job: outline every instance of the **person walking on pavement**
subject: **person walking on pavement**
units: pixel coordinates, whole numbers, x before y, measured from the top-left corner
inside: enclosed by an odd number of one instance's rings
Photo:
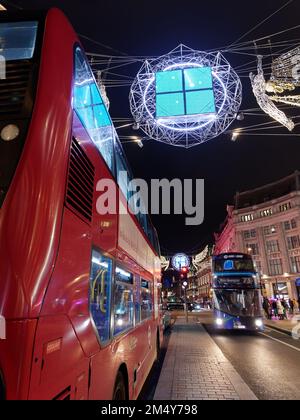
[[[299,305],[296,299],[293,299],[293,303],[294,307],[293,310],[293,314],[297,314],[299,311]]]
[[[281,302],[283,309],[283,319],[288,319],[288,313],[289,307],[287,301],[284,299],[282,299]]]
[[[283,320],[284,318],[284,309],[280,300],[279,298],[276,302],[277,307],[277,311],[279,319],[279,320]]]
[[[267,319],[271,319],[271,315],[272,311],[271,310],[271,306],[269,301],[265,296],[263,303],[263,308],[265,312]]]
[[[276,300],[273,300],[272,303],[272,307],[274,314],[275,317],[278,317],[277,303]]]
[[[294,312],[294,301],[291,299],[289,299],[290,313],[293,314]]]

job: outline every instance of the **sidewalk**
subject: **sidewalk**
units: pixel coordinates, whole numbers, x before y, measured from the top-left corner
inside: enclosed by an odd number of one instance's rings
[[[186,324],[184,318],[178,318],[173,328],[167,352],[159,380],[153,400],[258,400],[254,394],[242,379],[206,331],[203,326],[192,319]]]
[[[282,320],[278,320],[273,318],[272,320],[265,320],[265,325],[268,327],[273,328],[277,330],[285,333],[291,336],[293,328],[299,323],[300,319],[300,314],[297,315],[297,316],[299,320],[298,323],[296,319]]]

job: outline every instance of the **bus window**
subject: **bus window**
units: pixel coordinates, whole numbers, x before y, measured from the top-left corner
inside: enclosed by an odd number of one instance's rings
[[[134,314],[133,293],[133,275],[130,273],[116,266],[115,275],[114,305],[114,335],[117,335],[133,327]]]
[[[151,286],[150,282],[145,280],[141,280],[141,291],[140,296],[141,316],[141,321],[148,319],[152,317],[153,303],[152,301]]]
[[[112,273],[112,259],[103,256],[100,252],[93,250],[92,255],[90,282],[90,295],[89,300],[90,308],[90,312],[96,327],[101,343],[104,344],[108,342],[110,338],[110,315],[111,311],[110,309],[111,295]]]
[[[114,130],[108,113],[105,104],[104,104],[92,72],[86,59],[80,48],[78,46],[75,51],[75,77],[73,97],[73,106],[79,118],[113,174],[114,174]]]
[[[117,139],[116,142],[116,164],[117,178],[117,182],[127,201],[128,203],[129,197],[130,199],[128,188],[128,182],[130,182],[132,178],[132,176],[127,164],[123,149],[122,148]]]
[[[139,324],[141,320],[140,309],[140,279],[141,278],[137,277],[135,279],[135,299],[134,303],[135,307],[135,325]]]
[[[23,22],[15,22],[1,23],[0,28],[0,42],[1,54],[5,57],[6,61],[15,60],[20,60],[29,59],[33,58],[36,41],[37,34],[38,22],[34,21],[27,21]]]

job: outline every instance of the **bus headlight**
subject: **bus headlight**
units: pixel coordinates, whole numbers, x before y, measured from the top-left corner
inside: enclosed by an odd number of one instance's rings
[[[1,139],[5,141],[11,141],[18,137],[20,131],[17,125],[11,124],[7,124],[1,131]]]
[[[256,321],[255,319],[255,323],[256,327],[260,328],[263,327],[263,321],[261,319],[257,319]]]
[[[216,325],[218,326],[222,326],[223,324],[223,320],[221,318],[217,318],[216,321]]]

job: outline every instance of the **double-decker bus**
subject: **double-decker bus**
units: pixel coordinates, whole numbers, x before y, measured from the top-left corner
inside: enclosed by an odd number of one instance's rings
[[[212,261],[212,275],[213,303],[216,327],[222,329],[232,329],[256,331],[257,330],[263,330],[264,326],[262,311],[261,292],[253,262],[251,255],[239,253],[227,253],[213,256]]]
[[[0,342],[0,398],[5,399],[100,399],[113,400],[136,399],[158,354],[162,333],[159,302],[161,275],[158,237],[147,215],[126,211],[129,195],[121,173],[130,173],[123,150],[78,37],[62,12],[56,8],[44,13],[25,13],[18,15],[3,12],[0,16],[0,54],[6,59],[6,78],[0,80],[0,310],[1,321]],[[96,207],[99,199],[98,181],[108,179],[115,188],[116,211],[100,214]]]

